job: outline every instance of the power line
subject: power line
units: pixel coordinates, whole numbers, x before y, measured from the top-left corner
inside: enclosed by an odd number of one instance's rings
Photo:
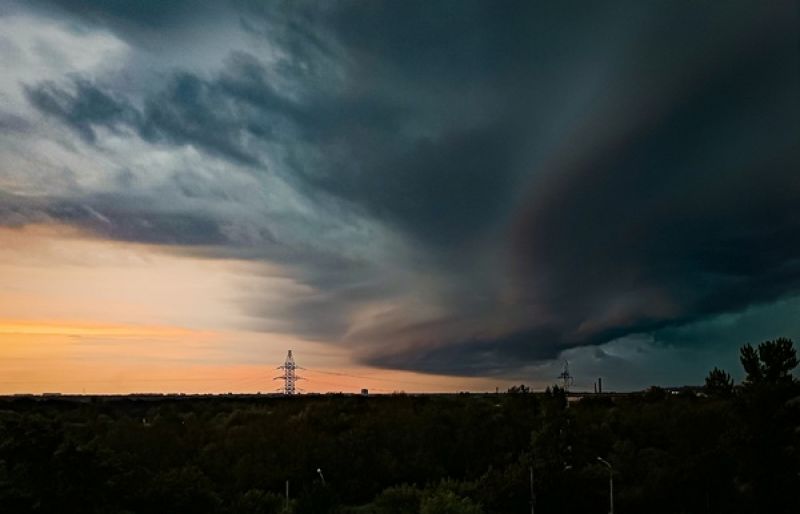
[[[429,382],[423,382],[408,380],[383,378],[352,374],[319,370],[318,369],[302,368],[303,370],[313,372],[331,375],[362,379],[365,380],[371,380],[385,382],[395,384],[409,384],[418,385],[426,387],[439,387],[442,385]]]

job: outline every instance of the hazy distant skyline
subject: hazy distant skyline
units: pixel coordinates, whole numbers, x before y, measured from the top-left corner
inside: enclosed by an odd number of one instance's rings
[[[599,375],[610,390],[701,382],[709,368],[720,365],[739,377],[738,346],[780,336],[800,339],[800,19],[796,1],[410,2],[3,1],[0,5],[0,363],[0,392],[88,392],[269,390],[272,370],[292,347],[300,366],[349,374],[309,376],[308,390],[492,390],[523,382],[540,387],[552,383],[568,358],[579,388],[589,389]]]

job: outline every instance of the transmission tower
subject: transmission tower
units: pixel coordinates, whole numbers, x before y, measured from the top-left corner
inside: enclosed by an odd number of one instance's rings
[[[557,377],[562,380],[563,384],[563,389],[567,392],[569,388],[574,382],[574,377],[570,374],[569,369],[569,365],[567,360],[565,360],[563,369],[562,373]]]
[[[297,366],[292,355],[292,350],[289,350],[285,361],[283,365],[275,369],[283,369],[283,375],[274,378],[274,380],[280,379],[284,380],[283,392],[287,395],[293,395],[297,393],[296,385],[296,381],[304,378],[296,375],[296,369],[302,369]]]

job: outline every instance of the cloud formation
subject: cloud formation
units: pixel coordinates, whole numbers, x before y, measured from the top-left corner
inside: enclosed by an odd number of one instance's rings
[[[644,334],[659,342],[659,334],[800,295],[800,97],[799,15],[794,2],[737,2],[733,5],[638,1],[590,8],[583,3],[403,2],[308,4],[264,4],[260,2],[145,4],[87,1],[16,3],[6,16],[63,39],[101,37],[114,52],[87,64],[68,54],[54,67],[48,57],[58,50],[32,38],[0,39],[0,56],[14,64],[20,80],[0,84],[12,107],[0,115],[0,223],[9,226],[54,222],[74,225],[106,238],[158,244],[181,251],[267,262],[295,284],[295,293],[279,300],[253,291],[242,295],[242,308],[262,330],[281,331],[345,347],[368,365],[448,374],[509,375],[557,358],[564,352]]]

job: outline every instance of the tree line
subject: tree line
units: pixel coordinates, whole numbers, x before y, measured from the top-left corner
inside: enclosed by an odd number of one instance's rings
[[[737,385],[725,370],[711,369],[701,395],[690,391],[675,395],[654,386],[641,394],[613,398],[596,394],[572,403],[558,386],[539,394],[522,385],[502,394],[346,396],[332,395],[279,398],[93,398],[83,402],[40,398],[6,398],[0,401],[0,512],[117,513],[218,513],[463,514],[528,512],[598,514],[608,512],[608,468],[597,457],[610,463],[615,489],[616,513],[800,513],[800,383],[791,375],[798,362],[792,340],[779,339],[741,348],[740,358],[746,379]]]

